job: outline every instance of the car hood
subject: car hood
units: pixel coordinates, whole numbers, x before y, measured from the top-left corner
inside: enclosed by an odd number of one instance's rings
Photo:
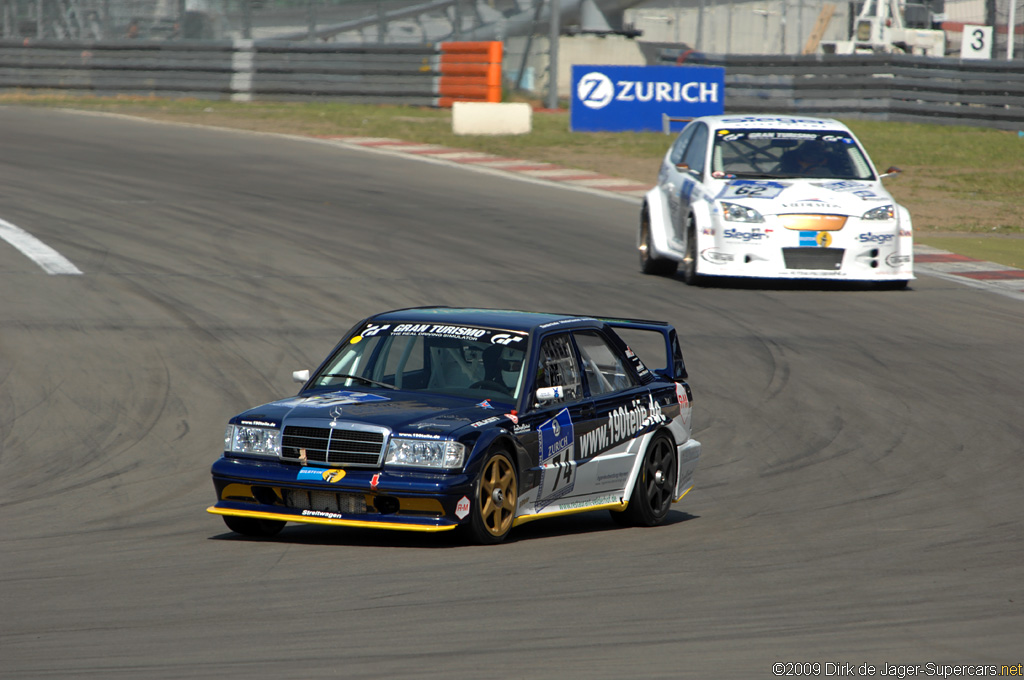
[[[338,390],[327,392],[309,393],[269,403],[249,410],[235,417],[231,422],[237,424],[279,427],[294,422],[310,426],[312,421],[322,421],[325,428],[332,422],[356,422],[386,427],[397,433],[415,433],[447,436],[461,428],[496,422],[503,418],[512,406],[488,400],[474,403],[462,398],[395,390],[369,391]]]
[[[725,181],[720,191],[715,198],[741,204],[757,210],[763,215],[780,214],[830,214],[858,216],[875,207],[895,202],[879,181],[866,181],[823,179],[736,180]],[[754,192],[753,187],[760,187]]]

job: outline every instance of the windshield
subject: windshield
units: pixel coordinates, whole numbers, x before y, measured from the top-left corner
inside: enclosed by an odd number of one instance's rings
[[[875,180],[874,174],[864,152],[848,133],[840,131],[789,130],[783,131],[766,129],[762,130],[718,130],[714,142],[712,164],[712,177],[719,178],[834,178],[853,180]]]
[[[330,359],[312,381],[313,387],[376,387],[439,393],[481,400],[486,398],[515,403],[522,387],[522,368],[527,346],[526,332],[431,323],[427,324],[409,324],[367,325]]]

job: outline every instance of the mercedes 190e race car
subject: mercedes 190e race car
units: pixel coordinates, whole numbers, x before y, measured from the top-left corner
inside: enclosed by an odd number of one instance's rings
[[[905,287],[913,277],[911,216],[883,187],[880,179],[900,171],[893,167],[880,176],[854,134],[837,120],[799,117],[726,115],[697,118],[686,125],[664,157],[656,186],[645,197],[641,213],[638,243],[642,272],[650,274],[672,275],[681,262],[684,281],[694,284],[703,276],[750,277],[888,282],[890,287]]]
[[[218,502],[207,510],[222,517],[231,530],[245,535],[272,536],[288,522],[420,531],[460,530],[479,544],[502,542],[513,526],[533,519],[605,508],[621,523],[654,527],[666,518],[671,504],[690,491],[702,445],[691,437],[692,396],[676,331],[668,323],[479,309],[417,308],[387,312],[361,321],[344,337],[318,369],[294,374],[304,385],[296,396],[259,406],[232,418],[225,433],[223,455],[211,467]],[[619,335],[652,341],[665,366],[649,369]]]

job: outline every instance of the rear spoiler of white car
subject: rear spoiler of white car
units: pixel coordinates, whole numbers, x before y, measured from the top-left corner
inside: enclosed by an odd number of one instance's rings
[[[677,381],[686,380],[688,376],[676,330],[672,325],[666,322],[634,319],[618,319],[600,318],[607,326],[618,330],[639,331],[643,333],[655,333],[661,336],[664,352],[663,359],[656,357],[654,351],[644,354],[642,358],[647,367],[655,373],[670,380]],[[660,366],[655,362],[663,360],[664,364]]]

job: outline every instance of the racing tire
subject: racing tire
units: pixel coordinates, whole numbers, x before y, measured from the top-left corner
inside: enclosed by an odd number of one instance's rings
[[[673,439],[664,432],[657,432],[648,445],[626,511],[611,514],[617,523],[635,526],[652,527],[662,523],[666,518],[673,500],[678,472],[676,451]]]
[[[223,520],[229,529],[234,532],[245,536],[269,538],[279,533],[284,527],[286,522],[282,521],[254,518],[230,516],[223,516]]]
[[[686,233],[687,237],[686,246],[686,250],[683,262],[682,275],[684,282],[688,285],[699,285],[703,279],[697,272],[697,262],[698,254],[697,250],[696,229],[692,214],[687,217]]]
[[[655,257],[652,238],[649,214],[645,206],[641,213],[638,244],[640,266],[642,273],[650,275],[669,276],[676,272],[678,265],[676,261],[666,258]]]
[[[516,467],[511,454],[502,449],[493,449],[487,454],[474,487],[470,511],[470,522],[459,526],[471,541],[480,544],[496,544],[505,540],[513,525],[518,499],[518,480]]]

